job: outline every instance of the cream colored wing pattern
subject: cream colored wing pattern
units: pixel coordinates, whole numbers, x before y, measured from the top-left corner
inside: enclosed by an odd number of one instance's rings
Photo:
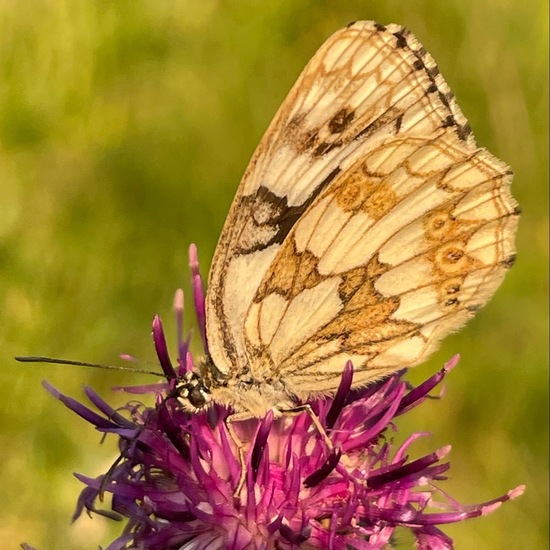
[[[511,175],[506,166],[476,145],[467,123],[431,57],[407,30],[393,24],[385,27],[369,22],[357,22],[335,33],[312,58],[278,112],[255,153],[238,190],[215,253],[207,296],[207,331],[211,356],[220,370],[237,374],[249,369],[254,379],[281,379],[290,393],[300,396],[334,391],[347,358],[355,361],[355,383],[364,383],[382,374],[422,362],[443,336],[462,325],[494,293],[513,257],[517,209],[509,191]]]

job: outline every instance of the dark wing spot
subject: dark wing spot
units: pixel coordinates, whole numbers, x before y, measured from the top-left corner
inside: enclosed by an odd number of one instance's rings
[[[396,133],[399,133],[402,123],[404,115],[402,114],[400,114],[397,118],[395,122],[395,127]]]
[[[435,65],[430,68],[426,68],[426,71],[430,79],[434,79],[439,73],[440,72],[438,67]]]
[[[439,98],[442,103],[448,108],[450,109],[450,106],[449,101],[446,95],[441,92],[439,92]],[[435,82],[434,84],[431,86],[435,86]],[[437,87],[436,88],[437,90]]]
[[[239,208],[245,210],[252,210],[256,209],[258,204],[266,204],[271,206],[272,217],[265,221],[259,222],[251,215],[250,221],[258,230],[267,228],[273,230],[273,235],[268,239],[264,241],[255,242],[239,248],[238,253],[243,254],[247,254],[259,250],[263,250],[276,243],[281,244],[301,216],[309,207],[316,198],[342,170],[336,166],[327,176],[314,190],[303,204],[295,206],[289,206],[286,197],[279,197],[265,187],[261,186],[254,195],[247,196],[242,198]]]
[[[341,147],[344,144],[340,141],[336,141],[332,143],[323,142],[318,145],[313,152],[313,155],[316,157],[322,156],[333,150],[333,149]]]
[[[382,127],[393,122],[400,127],[403,117],[403,112],[396,116],[396,112],[392,110],[388,110],[377,118],[375,119],[356,135],[354,139],[366,138],[373,134],[377,131]]]
[[[452,115],[448,115],[444,120],[441,125],[442,128],[454,127],[457,135],[462,141],[465,141],[471,133],[471,128],[468,122],[463,125],[458,124]]]
[[[394,34],[397,40],[395,45],[399,48],[403,48],[407,47],[407,44],[406,37],[410,34],[408,30],[404,29],[402,29]]]
[[[458,136],[461,140],[465,141],[471,133],[471,128],[468,122],[463,125],[457,125],[456,130],[456,132]]]
[[[450,247],[446,254],[446,256],[447,260],[452,263],[455,263],[462,259],[464,255],[464,253],[461,249]]]
[[[329,131],[333,134],[337,134],[341,133],[346,130],[349,125],[355,117],[354,111],[348,111],[345,107],[335,114],[333,118],[328,122]]]
[[[433,81],[428,87],[426,90],[426,94],[427,92],[428,94],[436,92],[438,90],[437,86]]]
[[[341,168],[340,167],[336,167],[322,182],[320,187],[324,188],[327,187],[330,182],[341,172]]]
[[[444,128],[455,126],[456,126],[456,122],[453,116],[452,115],[448,115],[444,121],[442,122],[441,127]]]

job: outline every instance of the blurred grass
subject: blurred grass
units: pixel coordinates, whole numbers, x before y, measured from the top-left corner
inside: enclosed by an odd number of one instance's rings
[[[3,317],[0,335],[2,354],[1,386],[2,510],[0,533],[4,548],[15,548],[23,539],[43,550],[98,547],[118,532],[100,518],[82,518],[72,527],[68,521],[81,486],[71,475],[72,470],[95,476],[106,469],[116,454],[112,440],[100,447],[98,435],[48,396],[39,383],[44,377],[65,392],[80,397],[82,384],[90,384],[106,396],[111,386],[139,381],[117,373],[14,364],[13,354],[41,354],[112,363],[122,351],[155,362],[149,335],[152,314],[160,313],[172,334],[171,302],[174,289],[187,283],[186,246],[197,241],[205,272],[237,183],[257,142],[302,67],[326,37],[351,20],[370,19],[409,26],[435,58],[470,121],[479,143],[510,164],[516,173],[513,191],[523,209],[518,239],[518,262],[489,306],[458,335],[451,336],[430,363],[410,375],[419,381],[457,351],[463,361],[449,378],[445,399],[427,405],[409,420],[409,429],[433,431],[429,448],[452,442],[452,478],[445,488],[464,503],[490,499],[521,483],[527,484],[527,494],[487,517],[445,529],[456,541],[457,548],[547,548],[548,478],[547,260],[548,36],[546,2],[452,0],[304,2],[201,1],[159,2],[134,0],[85,2],[24,0],[0,3],[0,289]]]

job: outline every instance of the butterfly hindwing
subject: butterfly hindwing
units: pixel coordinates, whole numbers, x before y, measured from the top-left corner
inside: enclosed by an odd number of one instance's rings
[[[264,377],[263,368],[274,369],[295,395],[310,393],[313,379],[318,392],[335,390],[342,367],[348,359],[353,359],[356,383],[364,382],[386,373],[422,362],[435,348],[441,338],[459,327],[483,305],[496,290],[513,259],[514,249],[513,236],[516,224],[515,205],[508,192],[510,178],[504,166],[480,148],[473,154],[450,132],[440,143],[406,138],[394,140],[391,146],[401,150],[392,167],[386,160],[384,172],[376,161],[376,150],[359,160],[357,166],[342,173],[299,219],[273,260],[251,304],[245,326],[249,356],[263,359],[250,365],[254,376]],[[437,167],[430,166],[429,157],[437,159]]]

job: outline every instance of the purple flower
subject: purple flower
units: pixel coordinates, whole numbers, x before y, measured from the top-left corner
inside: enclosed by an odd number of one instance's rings
[[[508,500],[521,495],[523,486],[491,501],[471,506],[460,505],[436,486],[450,466],[445,460],[450,445],[418,458],[410,458],[414,442],[427,434],[414,432],[399,447],[392,442],[396,418],[422,403],[458,361],[458,355],[421,385],[412,388],[402,379],[403,371],[361,390],[352,390],[353,364],[344,365],[340,388],[334,397],[309,402],[321,430],[307,411],[275,419],[271,411],[264,418],[231,422],[236,437],[232,437],[226,420],[232,411],[215,404],[205,411],[195,414],[184,411],[177,400],[178,382],[194,368],[188,342],[180,338],[178,368],[172,368],[160,320],[156,317],[152,326],[157,353],[166,383],[123,389],[134,394],[156,392],[155,407],[130,402],[123,410],[115,410],[90,389],[84,390],[100,415],[45,383],[48,391],[103,433],[118,434],[121,456],[106,475],[95,478],[76,475],[87,486],[80,495],[74,520],[85,510],[116,519],[128,519],[124,533],[109,545],[107,550],[132,548],[153,550],[184,549],[324,549],[380,549],[389,544],[396,527],[410,528],[419,549],[452,549],[452,541],[437,526],[489,513]],[[194,294],[203,343],[206,347],[202,285],[195,260],[193,264]],[[181,330],[184,295],[178,291],[176,302],[177,319]],[[111,510],[98,508],[104,492],[112,493]],[[242,464],[236,440],[243,442],[244,460]],[[244,466],[244,483],[240,487],[241,467]]]

